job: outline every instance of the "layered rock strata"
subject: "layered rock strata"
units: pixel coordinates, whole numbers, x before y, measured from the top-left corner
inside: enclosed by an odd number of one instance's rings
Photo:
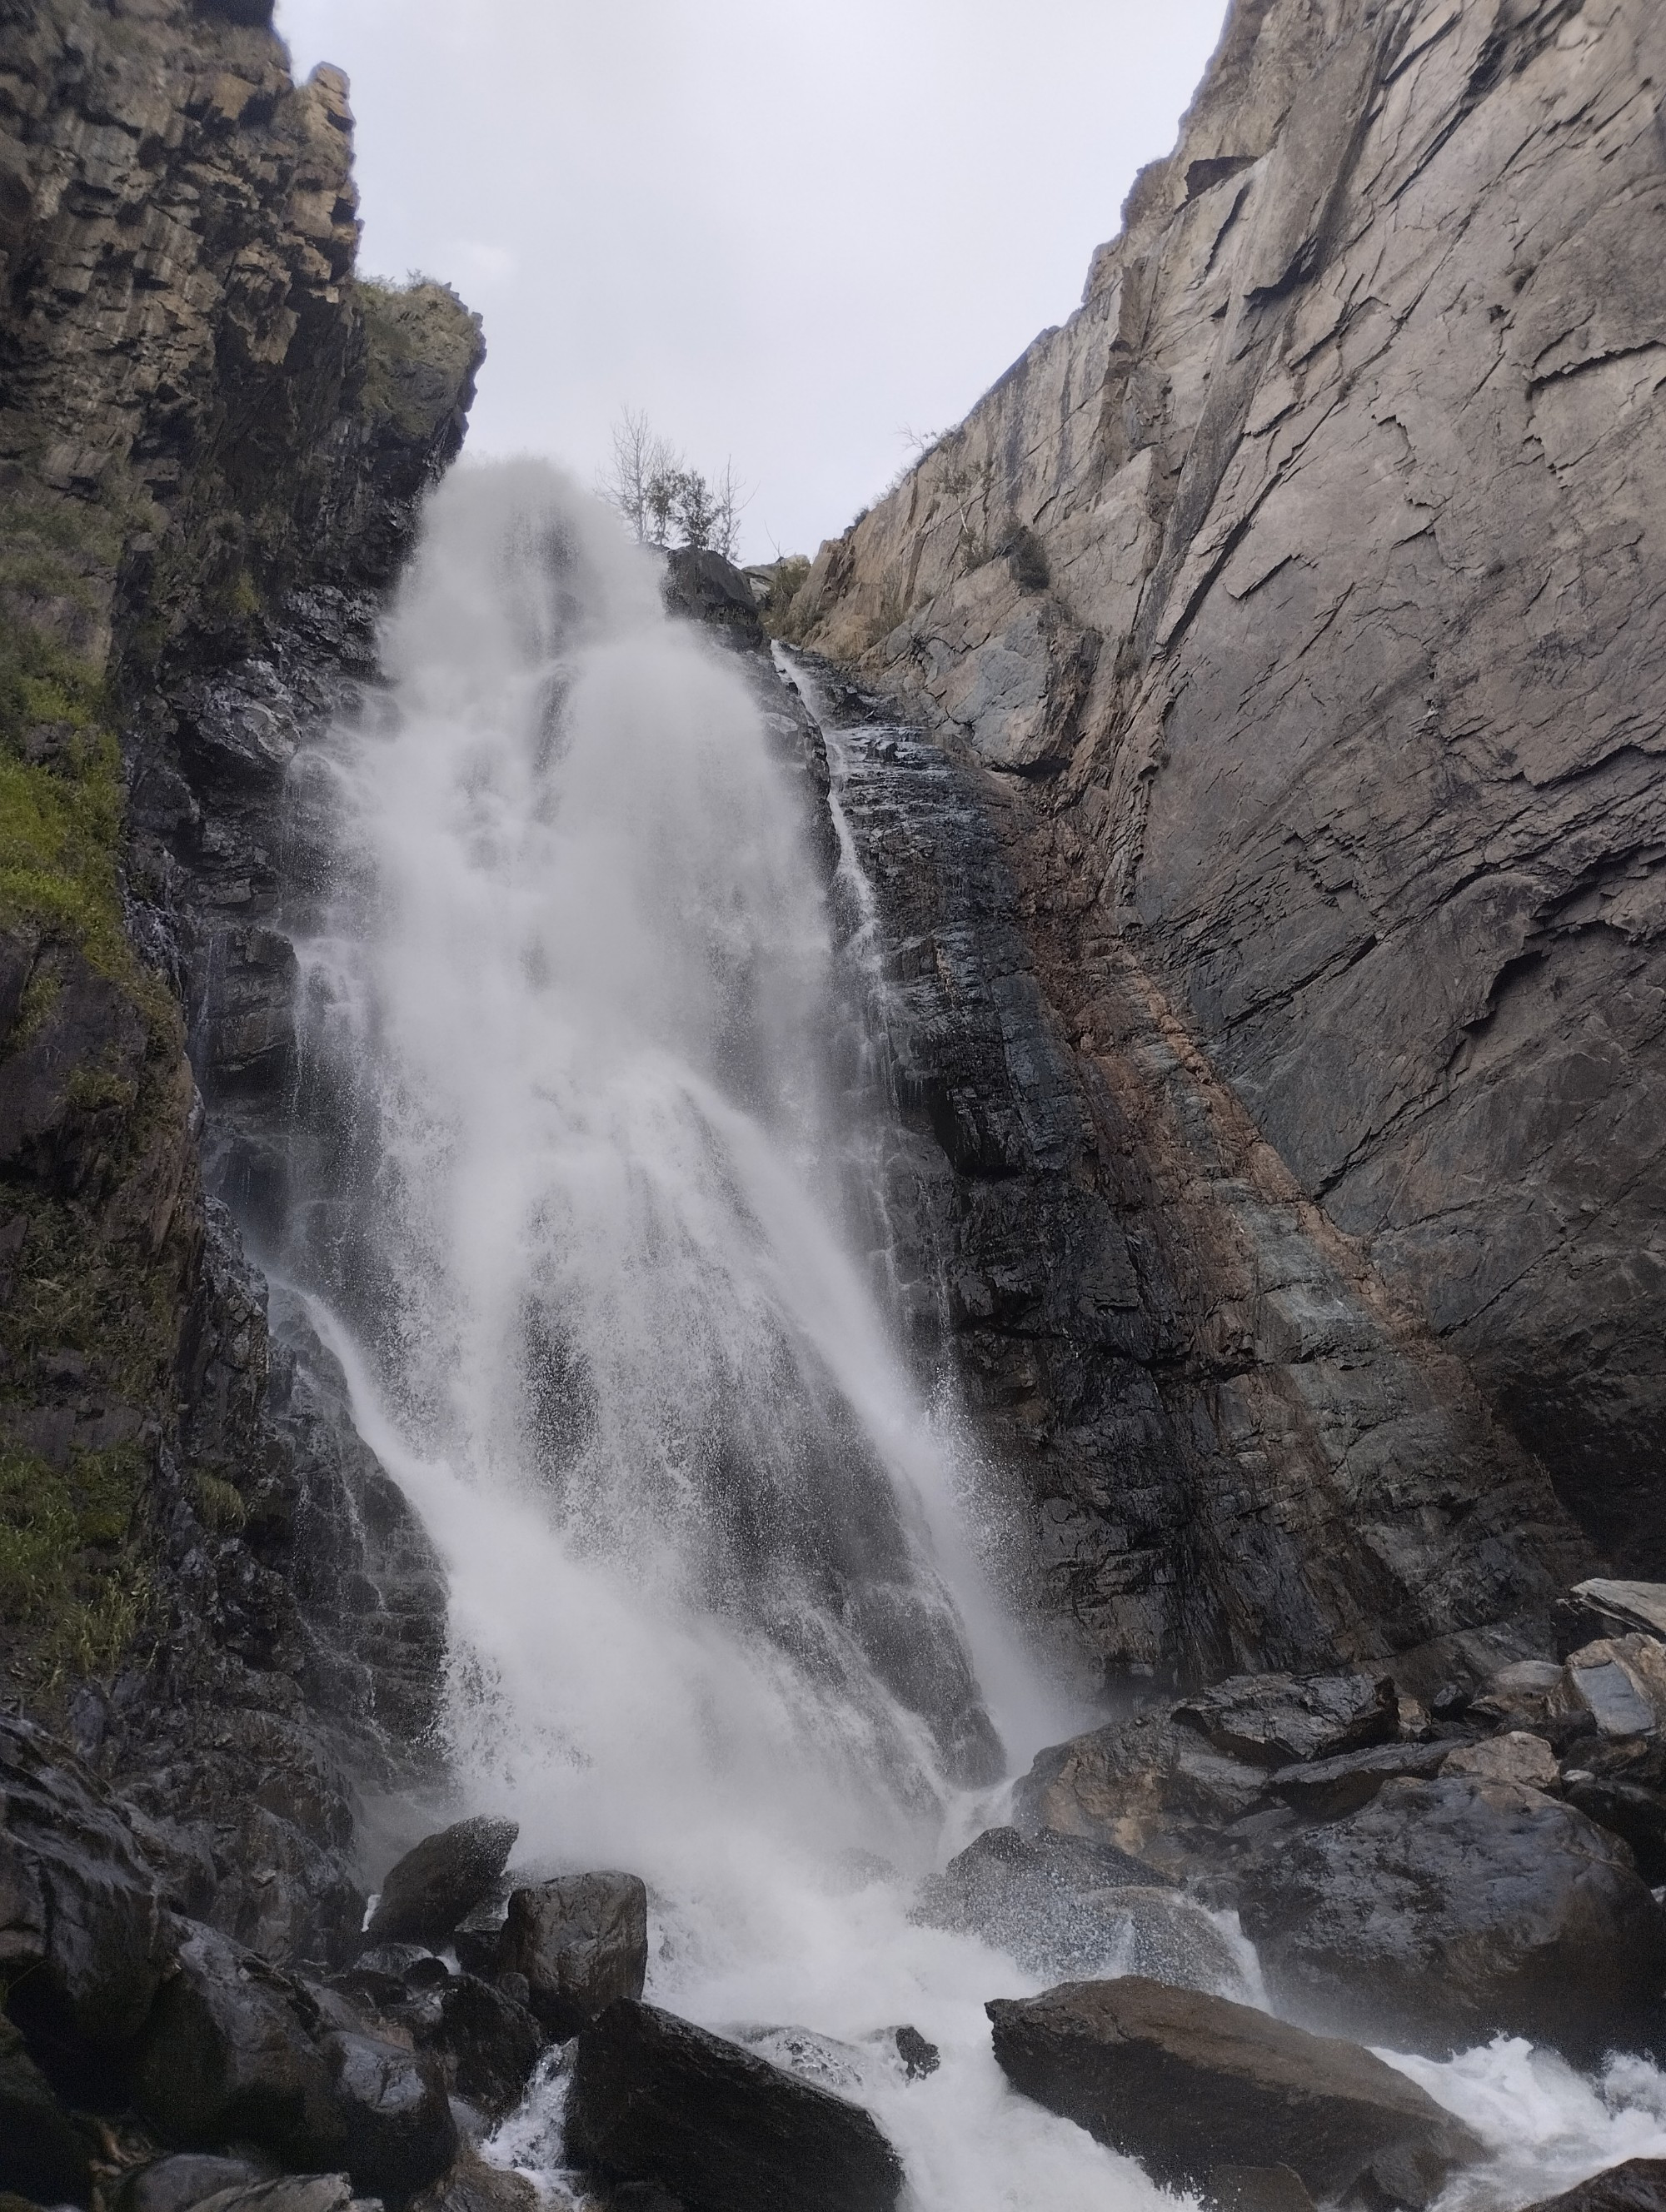
[[[993,810],[1036,933],[1044,987],[1089,1084],[1116,1097],[1140,1158],[1154,1115],[1234,1133],[1205,1136],[1204,1249],[1279,1216],[1457,1359],[1597,1542],[1650,1572],[1666,1555],[1656,1492],[1666,1382],[1659,1108],[1666,1078],[1661,891],[1665,839],[1660,385],[1666,370],[1666,289],[1657,245],[1666,201],[1666,21],[1649,0],[1239,0],[1172,156],[1144,171],[1069,322],[1047,333],[889,496],[821,553],[792,613],[800,636],[896,691],[956,755],[999,773],[1011,798]],[[1193,1360],[1242,1323],[1243,1300],[1213,1297],[1184,1339]],[[1093,1509],[1103,1528],[1125,1525],[1121,1499]]]
[[[1547,1645],[1548,1605],[1584,1555],[1542,1474],[1493,1416],[1462,1367],[1302,1189],[1122,944],[1107,938],[1077,967],[1041,903],[1046,878],[1024,791],[897,720],[884,702],[802,657],[796,678],[824,720],[840,811],[878,915],[868,1017],[884,1040],[890,1091],[881,1172],[888,1199],[879,1255],[928,1358],[947,1352],[969,1386],[994,1468],[1009,1479],[992,1562],[1028,1611],[1067,1625],[1075,1645],[1117,1674],[1205,1680],[1239,1667],[1308,1667],[1399,1652],[1405,1680],[1426,1686]]]
[[[356,277],[356,212],[345,81],[327,68],[295,85],[264,5],[47,0],[0,23],[0,1609],[12,1699],[50,1709],[152,1814],[174,1903],[273,1957],[327,1955],[358,1923],[347,1749],[359,1765],[429,1729],[438,1692],[444,1587],[421,1528],[346,1421],[343,1379],[293,1308],[280,1346],[229,1212],[204,1194],[202,1133],[234,1125],[236,1097],[279,1095],[294,1077],[284,1031],[293,959],[266,925],[277,893],[284,769],[309,720],[334,711],[372,666],[371,629],[426,485],[458,449],[481,349],[477,322],[439,286],[391,293]]]

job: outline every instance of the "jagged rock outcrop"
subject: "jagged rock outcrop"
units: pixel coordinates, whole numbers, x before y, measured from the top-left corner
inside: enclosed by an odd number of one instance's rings
[[[1563,1503],[1631,1573],[1666,1557],[1656,1482],[1665,1395],[1657,1122],[1666,1072],[1660,896],[1666,836],[1659,495],[1666,288],[1656,246],[1666,195],[1666,22],[1647,0],[1239,0],[1173,156],[1144,172],[1070,321],[1040,337],[965,421],[818,562],[792,612],[800,635],[903,699],[975,779],[1014,878],[1014,920],[1081,1085],[1113,1132],[1089,1172],[1153,1257],[1183,1216],[1197,1260],[1181,1270],[1158,1399],[1193,1371],[1177,1448],[1149,1413],[1125,1421],[1124,1473],[1058,1482],[1075,1576],[1103,1589],[1150,1551],[1195,1571],[1192,1541],[1152,1523],[1153,1461],[1206,1519],[1220,1510],[1192,1440],[1242,1454],[1242,1536],[1256,1546],[1328,1492],[1347,1520],[1357,1511],[1343,1434],[1383,1437],[1376,1492],[1462,1517],[1514,1490],[1499,1524],[1547,1517],[1526,1462],[1488,1432],[1488,1410],[1549,1473]],[[1067,1431],[1071,1394],[1042,1375],[1027,1418]],[[1407,1424],[1393,1439],[1363,1409],[1397,1402]]]
[[[421,1527],[346,1420],[344,1379],[290,1301],[281,1346],[230,1214],[204,1198],[204,1134],[212,1188],[238,1197],[222,1164],[236,1096],[282,1091],[292,954],[272,928],[285,769],[307,726],[341,707],[371,666],[374,620],[411,535],[419,494],[458,450],[482,349],[477,320],[439,285],[392,292],[360,281],[346,82],[329,68],[295,85],[267,5],[47,0],[0,13],[0,1613],[11,1701],[46,1701],[108,1775],[125,1777],[169,1878],[170,1902],[274,1958],[329,1956],[361,1914],[347,1767],[423,1738],[438,1697],[444,1583]]]

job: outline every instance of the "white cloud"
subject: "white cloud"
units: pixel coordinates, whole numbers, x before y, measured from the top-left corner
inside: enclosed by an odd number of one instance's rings
[[[325,58],[350,72],[356,115],[368,267],[447,276],[485,313],[489,354],[470,440],[475,451],[544,451],[592,475],[621,406],[641,407],[698,462],[719,467],[727,455],[756,490],[746,516],[748,556],[813,548],[885,483],[906,453],[902,426],[952,423],[1040,329],[1074,307],[1093,245],[1111,234],[1134,170],[1171,145],[1177,120],[1219,29],[1220,0],[280,0],[278,19],[302,70]]]

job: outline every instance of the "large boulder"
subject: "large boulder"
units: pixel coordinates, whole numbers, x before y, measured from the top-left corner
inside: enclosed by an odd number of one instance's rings
[[[502,2117],[521,2100],[544,2045],[544,2035],[531,2009],[500,1988],[466,1973],[453,1978],[440,1993],[440,2021],[430,2042],[441,2056],[450,2083],[459,2095],[489,2119]]]
[[[1270,1767],[1282,1767],[1293,1761],[1327,1759],[1393,1741],[1399,1729],[1398,1701],[1392,1678],[1353,1673],[1298,1677],[1277,1673],[1232,1677],[1175,1706],[1174,1719],[1197,1730],[1223,1755]]]
[[[198,2203],[192,2212],[380,2212],[375,2200],[356,2197],[350,2177],[343,2173],[288,2175],[230,2186]]]
[[[114,2212],[187,2212],[212,2197],[258,2185],[273,2178],[270,2169],[246,2158],[195,2153],[166,2154],[130,2172],[124,2179],[114,2199]]]
[[[1026,1834],[1049,1831],[1113,1847],[1149,1869],[1141,1878],[1190,1876],[1228,1864],[1238,1850],[1238,1825],[1274,1806],[1267,1767],[1221,1754],[1195,1728],[1178,1723],[1165,1709],[1115,1722],[1040,1753],[1012,1795],[1014,1823]]]
[[[646,1889],[638,1877],[610,1870],[562,1877],[512,1893],[499,1951],[499,1972],[523,1975],[528,1986],[531,2009],[549,2033],[564,2041],[620,1997],[639,1998],[645,1983],[648,1944]]]
[[[1666,2160],[1637,2158],[1603,2171],[1565,2192],[1528,2208],[1528,2212],[1666,2212]]]
[[[1575,1809],[1524,1785],[1444,1776],[1432,1782],[1390,1781],[1368,1806],[1347,1819],[1280,1839],[1244,1881],[1240,1910],[1275,2001],[1294,2015],[1396,2045],[1442,2052],[1505,2032],[1583,2050],[1627,2033],[1666,1984],[1666,1917],[1634,1869],[1629,1850]]]
[[[1130,1978],[1061,1986],[1033,1998],[989,2003],[996,2059],[1015,2087],[1142,2164],[1166,2187],[1208,2190],[1216,2169],[1289,2167],[1314,2197],[1326,2202],[1354,2191],[1377,2205],[1421,2207],[1433,2198],[1456,2166],[1481,2156],[1481,2144],[1413,2082],[1358,2045],[1314,2035],[1245,2005]]]
[[[1592,1577],[1578,1583],[1553,1608],[1552,1625],[1563,1657],[1596,1638],[1640,1632],[1666,1641],[1666,1583]]]
[[[124,1808],[68,1751],[26,1721],[0,1717],[0,1973],[9,1988],[8,2007],[37,2058],[56,2078],[70,2085],[101,2075],[142,2028],[162,1978],[169,1950],[169,1930],[156,1882]]]
[[[461,1921],[494,1891],[520,1832],[516,1822],[482,1815],[463,1820],[428,1837],[399,1859],[384,1877],[377,1903],[365,1933],[368,1946],[408,1942],[427,1945],[442,1944]]]
[[[178,1970],[163,1986],[139,2051],[132,2086],[137,2107],[165,2140],[185,2148],[214,2148],[232,2142],[252,2144],[293,2169],[344,2168],[358,2189],[400,2200],[445,2170],[458,2150],[457,2131],[436,2061],[378,2034],[337,1996],[299,1983],[210,1929],[197,1927],[181,1947]]]
[[[42,2203],[88,2202],[92,2179],[88,2148],[29,2055],[20,2033],[0,2014],[0,2191]]]
[[[1237,1995],[1248,1995],[1238,1956],[1204,1907],[1155,1880],[1152,1869],[1111,1846],[1046,1831],[1027,1838],[1011,1827],[987,1831],[923,1885],[913,1917],[922,1923],[977,1935],[1033,1972],[1061,1978],[1122,1972]]]
[[[666,2191],[691,2212],[892,2212],[904,2178],[898,2159],[869,2112],[733,2044],[650,2006],[622,1998],[581,2033],[567,2115],[567,2154],[572,2162],[615,2185],[644,2184]]]
[[[519,2173],[489,2165],[465,2151],[449,2171],[419,2193],[409,2208],[409,2212],[538,2212],[542,2200],[532,2183]]]

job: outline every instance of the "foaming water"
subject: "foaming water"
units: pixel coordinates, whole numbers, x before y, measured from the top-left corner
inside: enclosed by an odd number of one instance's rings
[[[897,2142],[921,2208],[1138,2207],[1157,2197],[1136,2168],[1007,2089],[991,2057],[984,2001],[1037,1986],[1000,1953],[909,1920],[914,1881],[997,1811],[1006,1762],[1075,1719],[1038,1676],[973,1567],[952,1416],[921,1402],[867,1271],[847,1248],[829,1028],[838,1020],[828,905],[806,839],[807,785],[772,749],[746,685],[705,642],[662,617],[654,566],[552,471],[522,465],[457,471],[440,491],[384,641],[390,698],[304,766],[337,829],[338,897],[302,960],[309,1080],[333,1100],[335,1165],[301,1220],[290,1265],[348,1374],[362,1430],[423,1516],[451,1576],[448,1741],[461,1796],[520,1820],[521,1863],[630,1868],[651,1891],[649,1996],[799,2064],[839,2073]],[[562,2082],[550,2079],[498,2146],[551,2179]],[[907,2082],[888,2033],[906,2021],[942,2048],[938,2073]]]

